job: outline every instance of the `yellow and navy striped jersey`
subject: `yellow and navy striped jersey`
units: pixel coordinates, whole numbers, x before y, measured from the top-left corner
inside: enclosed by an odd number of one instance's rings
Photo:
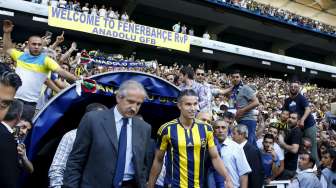
[[[279,130],[285,130],[285,131],[289,130],[289,128],[287,122],[286,122],[279,121],[275,123],[275,127]]]
[[[209,148],[215,147],[213,131],[211,126],[199,120],[195,119],[191,128],[186,130],[177,119],[175,119],[161,126],[158,132],[158,141],[157,145],[158,149],[167,152],[166,175],[164,184],[169,186],[167,187],[192,188],[199,188],[203,186],[204,174],[205,156]]]

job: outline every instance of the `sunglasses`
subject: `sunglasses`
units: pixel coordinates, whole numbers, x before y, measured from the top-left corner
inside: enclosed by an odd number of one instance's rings
[[[206,74],[202,73],[196,73],[197,76],[204,76]]]

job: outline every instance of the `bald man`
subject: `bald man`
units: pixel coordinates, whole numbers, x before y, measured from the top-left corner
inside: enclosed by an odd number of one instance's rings
[[[35,113],[36,105],[40,95],[43,85],[47,79],[50,72],[55,72],[68,80],[74,81],[78,79],[77,77],[65,70],[60,67],[59,64],[42,52],[42,38],[38,36],[31,36],[29,37],[27,46],[28,50],[23,52],[15,49],[11,39],[11,34],[14,26],[12,22],[8,20],[4,20],[3,25],[3,35],[4,49],[12,58],[16,63],[16,67],[15,72],[18,74],[22,81],[22,85],[16,93],[15,97],[24,103],[24,110],[29,116],[30,121]]]
[[[207,112],[199,112],[197,115],[196,119],[198,119],[208,124],[211,124],[212,120],[212,117],[211,113]]]

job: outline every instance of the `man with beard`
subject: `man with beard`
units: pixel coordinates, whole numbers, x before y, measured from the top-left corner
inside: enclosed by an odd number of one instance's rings
[[[247,126],[248,128],[248,142],[254,145],[256,145],[256,123],[257,125],[256,117],[253,111],[259,104],[258,98],[256,96],[255,91],[248,86],[243,84],[240,72],[239,70],[236,70],[231,73],[231,81],[233,85],[233,86],[229,100],[229,108],[234,110],[235,108],[236,112],[235,116],[238,123],[239,124],[243,124]]]
[[[303,128],[303,136],[311,139],[312,145],[311,152],[313,157],[317,163],[318,164],[317,146],[316,135],[317,130],[316,126],[316,122],[311,114],[311,110],[309,106],[309,102],[306,97],[303,96],[300,92],[300,85],[298,81],[292,81],[290,84],[289,92],[290,90],[289,97],[285,100],[284,104],[283,109],[289,111],[290,113],[295,112],[302,118],[298,120],[298,125],[302,130]]]
[[[298,124],[299,120],[299,116],[298,113],[293,112],[295,113],[291,113],[288,122],[290,129],[285,139],[283,135],[279,135],[278,138],[278,143],[285,151],[285,169],[280,176],[279,179],[289,179],[293,178],[296,172],[299,149],[300,143],[301,145],[302,134],[301,130]]]
[[[219,155],[216,147],[214,141],[213,131],[211,125],[207,124],[194,118],[198,107],[198,100],[197,95],[192,89],[188,89],[181,92],[179,96],[177,105],[181,113],[179,117],[161,126],[158,132],[158,139],[157,148],[148,183],[148,188],[153,188],[161,170],[163,163],[164,155],[167,150],[166,176],[164,181],[165,187],[179,188],[186,188],[190,187],[197,188],[204,187],[204,171],[205,156],[209,153],[212,164],[218,173],[225,178],[226,183],[225,187],[229,188],[233,187],[231,179]]]
[[[64,176],[64,188],[77,188],[81,187],[85,188],[92,187],[103,188],[107,187],[120,188],[130,188],[134,187],[141,188],[145,188],[148,171],[149,157],[148,153],[150,145],[151,126],[144,121],[136,117],[137,114],[147,94],[143,86],[139,83],[133,80],[129,80],[122,83],[117,93],[116,97],[117,105],[111,109],[102,111],[93,111],[84,115],[77,130],[76,138],[71,152],[68,159]]]

